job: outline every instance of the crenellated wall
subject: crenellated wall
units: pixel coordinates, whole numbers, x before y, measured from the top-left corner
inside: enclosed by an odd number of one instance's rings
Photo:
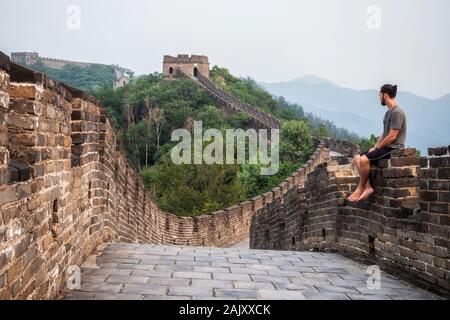
[[[450,228],[450,147],[429,149],[429,156],[420,158],[415,155],[415,149],[398,150],[393,153],[391,159],[379,161],[378,165],[372,167],[371,181],[376,193],[368,201],[357,203],[350,203],[345,199],[356,188],[359,178],[355,176],[351,165],[341,165],[336,161],[331,160],[315,167],[314,171],[309,173],[303,187],[293,188],[275,198],[271,204],[257,211],[252,220],[250,236],[250,247],[257,249],[303,250],[326,250],[342,252],[351,256],[376,263],[391,272],[396,272],[426,287],[449,294],[450,288],[449,248]]]
[[[201,73],[200,73],[194,78],[213,99],[217,105],[224,109],[227,113],[243,112],[249,115],[253,122],[254,127],[258,129],[280,129],[281,125],[280,121],[274,117],[234,97],[225,91],[220,89],[211,81]]]
[[[55,297],[67,275],[67,268],[71,265],[80,265],[99,244],[105,241],[210,246],[229,246],[248,238],[251,218],[254,213],[272,201],[273,194],[283,192],[295,184],[299,184],[313,168],[324,160],[323,146],[319,146],[312,158],[304,167],[271,192],[225,209],[198,217],[182,217],[162,211],[152,200],[136,170],[131,167],[104,110],[94,98],[81,91],[56,82],[41,74],[10,62],[7,56],[0,55],[0,174],[0,299],[38,299]]]
[[[378,194],[372,201],[358,205],[348,204],[344,200],[357,181],[345,156],[338,161],[330,159],[330,149],[347,156],[357,152],[356,146],[336,140],[316,141],[317,148],[309,161],[271,191],[229,208],[198,217],[180,217],[160,210],[151,198],[137,172],[130,164],[103,107],[92,97],[81,91],[56,82],[42,75],[10,62],[7,56],[0,54],[0,299],[39,299],[55,297],[67,275],[69,265],[80,265],[101,242],[126,242],[210,246],[229,246],[248,238],[251,226],[251,247],[256,248],[281,249],[333,249],[381,261],[385,265],[413,274],[434,286],[448,289],[449,156],[447,147],[430,150],[430,157],[418,159],[408,150],[381,164],[372,174]],[[269,128],[280,125],[268,117],[259,118]]]

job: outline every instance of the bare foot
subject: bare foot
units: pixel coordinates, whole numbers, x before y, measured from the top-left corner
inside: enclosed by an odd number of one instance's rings
[[[355,202],[353,201],[357,201],[358,198],[362,195],[363,191],[364,190],[360,189],[357,188],[354,192],[353,194],[348,197],[348,201]]]
[[[360,201],[364,201],[368,199],[374,192],[374,189],[372,188],[366,188],[362,193],[358,199],[357,198],[358,203]]]

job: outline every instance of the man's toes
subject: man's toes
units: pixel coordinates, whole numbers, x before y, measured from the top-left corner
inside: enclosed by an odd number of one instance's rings
[[[365,190],[358,199],[357,201],[359,202],[360,201],[364,201],[368,199],[374,192],[374,190],[372,189],[368,189],[370,190]]]
[[[348,198],[350,200],[352,200],[356,198],[357,197],[355,193],[351,194]]]
[[[360,197],[361,193],[358,193],[354,192],[353,194],[348,197],[348,200],[353,202],[354,201],[355,201]]]

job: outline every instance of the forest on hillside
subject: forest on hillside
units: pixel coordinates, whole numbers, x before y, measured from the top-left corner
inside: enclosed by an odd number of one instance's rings
[[[193,121],[203,121],[203,131],[212,128],[223,130],[230,128],[249,128],[250,120],[246,114],[238,113],[226,116],[222,110],[215,106],[212,100],[199,86],[189,79],[182,79],[174,81],[165,81],[159,73],[142,76],[132,79],[131,83],[123,87],[114,89],[110,86],[104,86],[90,91],[101,102],[106,109],[113,126],[117,128],[129,160],[137,169],[160,207],[164,210],[181,215],[198,215],[217,210],[250,198],[258,194],[268,191],[286,178],[309,158],[313,150],[313,136],[338,137],[364,144],[369,142],[336,127],[331,123],[304,113],[300,105],[292,104],[281,98],[275,98],[258,86],[254,80],[234,77],[226,69],[215,66],[211,71],[211,79],[219,87],[237,97],[275,116],[283,122],[280,137],[280,167],[278,173],[272,176],[260,175],[261,164],[230,165],[226,164],[188,164],[174,165],[170,157],[171,148],[177,143],[171,141],[171,132],[181,127],[192,131]]]

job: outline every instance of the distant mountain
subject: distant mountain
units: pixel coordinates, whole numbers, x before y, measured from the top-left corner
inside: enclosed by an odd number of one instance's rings
[[[438,99],[437,102],[441,104],[446,104],[448,106],[450,103],[450,94],[449,94],[447,95],[446,95]]]
[[[313,75],[307,75],[299,79],[296,79],[289,82],[294,83],[302,83],[311,85],[326,84],[333,84],[332,82],[318,77]]]
[[[303,78],[285,82],[271,83],[258,83],[275,96],[283,96],[286,100],[297,103],[303,106],[304,110],[331,121],[340,127],[344,127],[362,136],[368,136],[372,134],[379,135],[382,131],[382,121],[386,108],[379,104],[378,90],[354,90],[338,86],[332,82],[310,75]],[[398,101],[407,114],[408,118],[408,128],[407,145],[415,147],[425,153],[428,146],[448,145],[450,141],[450,94],[436,100],[427,99],[408,92],[398,92]]]

